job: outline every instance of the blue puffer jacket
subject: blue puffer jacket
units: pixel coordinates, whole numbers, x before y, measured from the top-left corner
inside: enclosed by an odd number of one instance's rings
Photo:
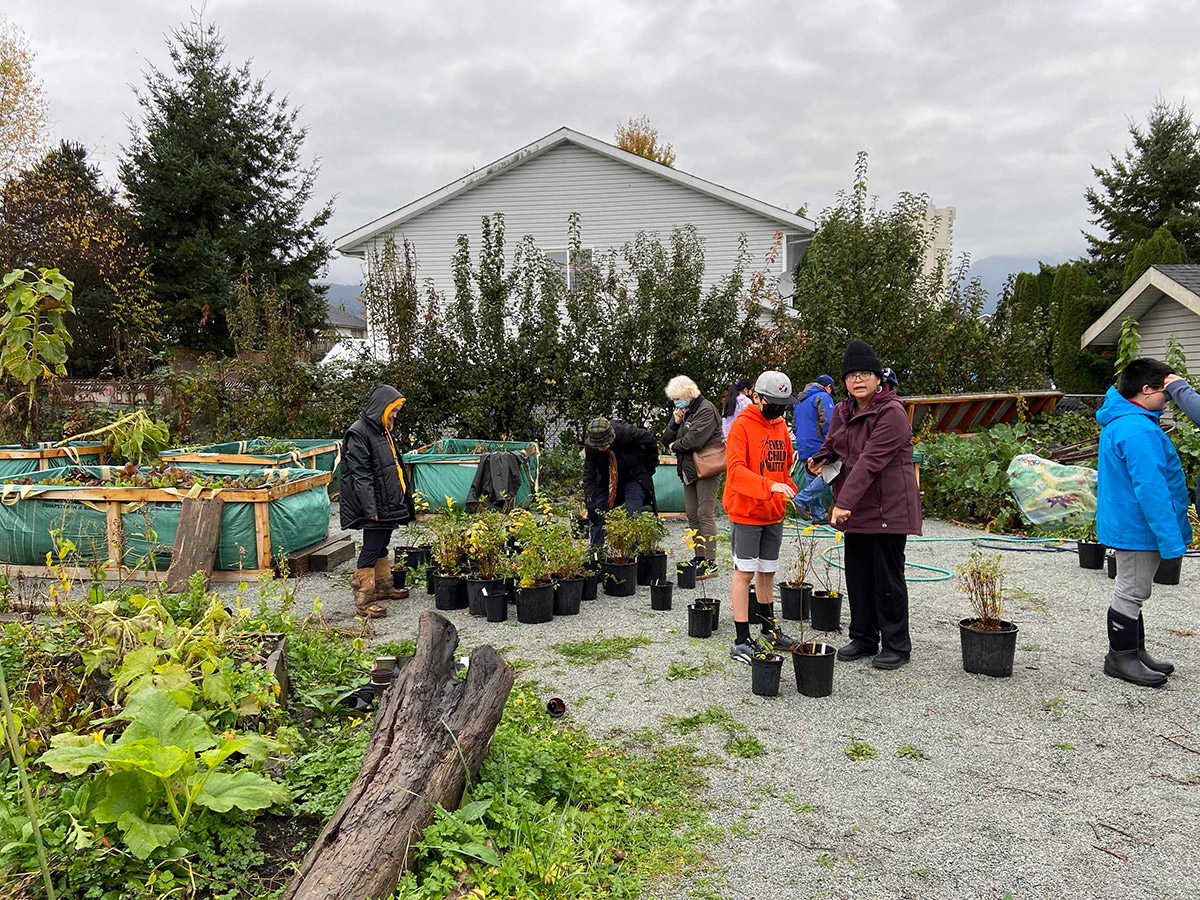
[[[804,461],[818,452],[824,442],[832,417],[834,406],[834,400],[821,384],[814,382],[807,385],[804,394],[794,409],[794,422],[797,458]]]
[[[1126,550],[1156,550],[1166,559],[1183,556],[1193,535],[1188,516],[1189,496],[1181,463],[1173,445],[1158,423],[1159,413],[1149,411],[1122,397],[1115,388],[1109,388],[1097,418],[1102,427],[1099,448],[1098,493],[1096,525],[1098,538],[1105,546]]]

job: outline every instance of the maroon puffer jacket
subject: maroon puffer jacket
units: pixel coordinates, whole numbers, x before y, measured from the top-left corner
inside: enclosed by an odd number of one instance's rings
[[[853,513],[841,530],[856,533],[884,533],[920,535],[922,526],[921,503],[914,470],[912,432],[906,412],[894,389],[885,387],[861,413],[854,414],[854,398],[837,403],[821,452],[829,454],[829,459],[842,461],[842,469],[833,483],[834,505]]]

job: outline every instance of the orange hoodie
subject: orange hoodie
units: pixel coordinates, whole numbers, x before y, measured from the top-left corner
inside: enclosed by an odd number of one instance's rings
[[[756,406],[750,405],[735,418],[727,438],[726,458],[727,462],[726,483],[722,500],[728,518],[734,522],[751,525],[767,525],[782,521],[787,501],[785,495],[771,492],[772,483],[782,482],[796,489],[789,475],[795,458],[785,417],[767,421]]]

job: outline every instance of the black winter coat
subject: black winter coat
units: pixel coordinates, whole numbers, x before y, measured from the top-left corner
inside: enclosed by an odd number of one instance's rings
[[[643,486],[649,505],[655,508],[653,481],[653,476],[658,464],[658,441],[651,432],[614,418],[611,422],[615,435],[611,448],[617,457],[621,481],[617,488],[616,506],[624,503],[624,482],[633,481]],[[609,491],[609,465],[607,452],[595,451],[585,448],[584,473],[583,482],[585,501],[589,509],[597,508],[600,498],[606,502]]]
[[[384,424],[388,410],[403,398],[400,392],[390,385],[380,385],[373,390],[362,413],[346,433],[342,450],[340,498],[340,522],[343,529],[392,528],[414,520],[408,478]]]

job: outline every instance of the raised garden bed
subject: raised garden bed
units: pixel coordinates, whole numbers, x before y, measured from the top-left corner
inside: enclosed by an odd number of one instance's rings
[[[538,489],[540,451],[537,443],[446,438],[404,454],[403,460],[411,469],[414,494],[422,495],[433,511],[446,508],[446,498],[450,498],[458,506],[465,506],[468,494],[481,458],[487,453],[512,452],[521,457],[521,479],[515,499],[517,506],[527,505],[529,499]]]
[[[296,467],[332,473],[331,490],[337,490],[340,480],[341,440],[327,439],[308,439],[282,440],[258,438],[250,441],[237,441],[163,451],[160,456],[163,460],[174,463],[251,465],[278,468]]]
[[[156,580],[166,576],[184,498],[220,496],[224,503],[213,580],[235,581],[272,571],[273,564],[289,553],[321,541],[328,535],[330,503],[326,489],[332,473],[305,469],[279,469],[250,466],[188,464],[161,470],[131,470],[101,466],[63,467],[0,480],[0,572],[45,576],[47,554],[57,553],[59,541],[69,541],[76,548],[66,557],[67,569],[76,578],[99,570],[125,578]]]
[[[48,442],[42,442],[28,449],[19,445],[0,445],[0,477],[23,475],[65,465],[100,465],[107,461],[107,449],[104,445],[87,442],[69,442],[61,446]]]

